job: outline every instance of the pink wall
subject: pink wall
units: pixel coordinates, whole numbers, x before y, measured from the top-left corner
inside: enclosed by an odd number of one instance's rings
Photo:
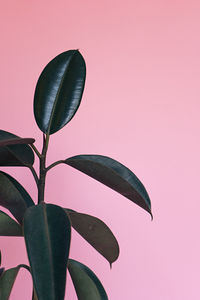
[[[87,80],[83,101],[77,114],[70,124],[52,137],[49,154],[49,163],[72,155],[93,153],[111,156],[131,168],[144,183],[152,200],[154,222],[150,221],[148,214],[128,200],[79,172],[61,165],[49,173],[46,196],[47,201],[92,214],[104,220],[112,229],[118,239],[121,249],[120,259],[113,265],[112,272],[104,259],[74,233],[71,251],[71,257],[78,259],[92,268],[100,278],[111,300],[200,300],[199,284],[200,270],[199,212],[200,206],[199,198],[200,138],[199,108],[200,90],[200,38],[199,1],[154,1],[113,1],[76,1],[22,1],[5,1],[1,3],[0,21],[1,25],[0,70],[1,94],[0,128],[10,131],[24,137],[36,137],[38,147],[41,147],[41,135],[34,121],[32,113],[32,102],[36,81],[42,69],[49,60],[64,50],[78,48],[85,58],[87,65]],[[3,255],[3,264],[8,268],[27,261],[24,244],[21,238],[6,238],[0,237],[0,245]],[[31,290],[31,281],[26,272],[21,270],[10,300],[30,300]],[[36,187],[28,170],[10,168],[5,170],[15,176],[28,190],[35,200]],[[68,278],[67,299],[77,299]]]

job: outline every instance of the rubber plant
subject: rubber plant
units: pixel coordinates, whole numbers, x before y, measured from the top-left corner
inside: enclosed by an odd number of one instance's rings
[[[70,122],[79,107],[84,89],[86,73],[86,67],[84,59],[78,50],[70,50],[60,54],[50,61],[41,73],[37,83],[34,98],[34,114],[36,122],[43,135],[43,147],[41,152],[35,147],[33,138],[22,138],[9,132],[0,130],[0,166],[25,167],[29,168],[32,173],[38,189],[38,200],[34,202],[28,193],[19,182],[7,173],[0,171],[0,205],[10,212],[13,217],[0,210],[0,236],[19,236],[24,237],[30,266],[22,265],[6,270],[0,268],[0,299],[5,300],[9,299],[13,285],[20,268],[26,268],[30,273],[33,280],[33,300],[63,300],[65,296],[66,274],[68,270],[73,282],[79,300],[106,300],[108,297],[100,281],[92,271],[82,263],[69,258],[69,252],[71,240],[71,228],[73,228],[111,264],[118,259],[119,251],[119,246],[115,237],[106,224],[96,217],[45,202],[45,185],[47,173],[58,164],[64,164],[80,171],[102,183],[130,200],[148,212],[152,217],[150,199],[144,186],[132,171],[112,158],[100,155],[79,155],[57,161],[48,166],[46,164],[46,159],[50,137]],[[37,173],[34,167],[35,155],[39,160],[39,172]]]

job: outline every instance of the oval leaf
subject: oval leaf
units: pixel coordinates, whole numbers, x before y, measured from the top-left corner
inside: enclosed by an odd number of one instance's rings
[[[0,236],[22,236],[22,229],[20,225],[14,220],[9,216],[7,214],[0,210]]]
[[[117,241],[115,237],[112,232],[106,224],[99,219],[95,217],[86,214],[80,213],[66,209],[66,213],[67,212],[71,221],[72,227],[91,245],[103,256],[107,259],[110,265],[115,261],[116,261],[119,255],[119,246]]]
[[[65,163],[84,173],[116,191],[132,201],[144,209],[152,215],[151,210],[151,204],[150,199],[147,192],[145,188],[141,182],[132,171],[117,161],[105,156],[99,155],[79,155],[66,159]]]
[[[68,264],[68,269],[70,273],[76,292],[79,300],[108,300],[107,294],[106,293],[101,283],[97,277],[88,267],[81,263],[72,259],[69,259]]]
[[[34,161],[34,154],[30,146],[26,145],[28,144],[32,144],[34,141],[34,139],[22,139],[15,135],[11,133],[1,130],[0,131],[0,166],[22,166],[33,165]]]
[[[30,196],[22,186],[12,177],[6,173],[1,171],[0,172],[0,205],[8,209],[20,224],[21,224],[23,220],[24,214],[27,208],[34,205],[34,203]]]
[[[84,59],[78,50],[70,50],[60,54],[50,61],[41,74],[37,83],[34,99],[34,112],[36,121],[39,128],[45,133],[53,134],[66,125],[72,118],[76,112],[80,104],[85,83],[86,69]]]
[[[9,269],[3,272],[3,273],[0,278],[0,299],[3,300],[8,300],[10,296],[12,289],[18,273],[20,269],[22,267],[30,271],[28,266],[24,265],[20,265],[14,268]]]
[[[65,294],[66,272],[71,236],[71,225],[66,213],[61,207],[55,205],[42,203],[42,204],[29,208],[26,213],[24,219],[24,234],[28,256],[31,267],[34,285],[39,300],[63,300]]]

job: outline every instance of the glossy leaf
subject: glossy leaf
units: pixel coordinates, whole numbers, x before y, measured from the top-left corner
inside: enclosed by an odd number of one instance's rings
[[[34,205],[34,203],[30,196],[26,191],[21,185],[20,183],[16,181],[13,177],[4,172],[0,171],[0,205],[8,209],[21,225],[24,215],[24,214],[27,208]]]
[[[61,207],[55,205],[42,203],[42,204],[29,208],[26,213],[24,219],[24,233],[27,251],[33,278],[34,286],[39,300],[63,300],[65,293],[66,272],[71,236],[71,225],[66,213]]]
[[[72,259],[69,259],[68,264],[68,269],[70,273],[76,292],[79,300],[108,300],[107,294],[106,293],[101,283],[97,277],[88,267],[81,263]]]
[[[0,236],[22,236],[22,229],[20,225],[14,220],[9,216],[7,214],[0,210]]]
[[[36,141],[32,138],[11,138],[13,139],[9,138],[11,139],[1,140],[0,143],[0,147],[5,146],[13,145],[17,145],[21,144],[22,145],[28,144],[32,144]]]
[[[0,299],[3,300],[8,300],[10,296],[13,286],[17,276],[20,269],[20,268],[24,268],[30,271],[28,266],[24,265],[20,265],[14,268],[9,269],[3,272],[3,273],[0,278]]]
[[[151,204],[150,199],[146,190],[144,186],[134,173],[126,167],[117,161],[105,156],[97,155],[79,155],[66,159],[65,163],[84,173],[116,191],[132,201],[144,209],[152,215],[151,210]]]
[[[80,213],[66,209],[67,212],[71,221],[72,227],[91,245],[102,255],[107,259],[110,264],[117,260],[119,253],[119,246],[117,241],[115,237],[112,232],[106,224],[99,219],[95,217],[91,216],[87,214]]]
[[[78,50],[70,50],[60,54],[48,63],[41,74],[37,83],[34,99],[34,112],[36,121],[39,128],[45,133],[53,134],[66,125],[72,118],[76,112],[80,104],[85,83],[86,69],[84,59]]]
[[[22,166],[33,165],[34,161],[34,154],[30,146],[26,145],[33,143],[34,139],[29,138],[25,139],[22,139],[15,135],[11,133],[1,130],[0,131],[0,166]]]

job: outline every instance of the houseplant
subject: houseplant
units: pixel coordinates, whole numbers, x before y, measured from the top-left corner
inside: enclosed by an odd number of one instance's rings
[[[80,213],[73,210],[46,203],[45,198],[45,190],[46,174],[57,165],[61,163],[74,168],[93,178],[116,191],[144,209],[152,215],[150,199],[142,183],[129,169],[111,158],[100,155],[79,155],[58,161],[46,167],[46,159],[50,137],[65,126],[74,116],[80,104],[85,84],[86,68],[84,59],[78,50],[70,50],[60,54],[47,64],[40,76],[36,87],[34,99],[34,114],[36,122],[43,135],[43,147],[41,152],[35,147],[33,138],[22,138],[6,131],[0,130],[0,166],[19,166],[29,168],[37,185],[38,191],[38,200],[36,204],[22,185],[7,173],[0,171],[0,205],[9,210],[14,218],[12,218],[4,212],[0,210],[0,236],[24,236],[30,266],[22,265],[6,270],[0,268],[0,300],[8,300],[19,269],[24,267],[31,273],[33,280],[33,300],[63,300],[65,294],[66,272],[68,268],[79,300],[104,300],[108,299],[104,288],[94,273],[82,263],[69,258],[69,253],[71,238],[71,226],[75,229],[78,233],[112,264],[119,256],[119,247],[116,239],[107,225],[97,218],[89,215]],[[39,160],[39,175],[35,170],[34,166],[35,155]]]

